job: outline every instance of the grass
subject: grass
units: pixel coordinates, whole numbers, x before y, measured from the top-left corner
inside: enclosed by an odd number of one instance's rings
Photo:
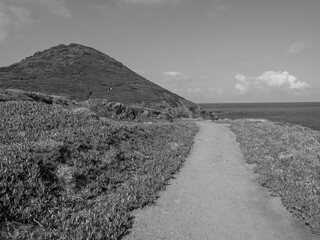
[[[83,111],[74,111],[74,106],[67,101],[45,101],[41,98],[28,96],[24,99],[2,95],[0,104],[0,239],[120,239],[130,227],[132,222],[130,212],[153,202],[175,172],[179,170],[192,145],[194,136],[197,131],[196,125],[183,123],[171,123],[166,121],[148,122],[120,122],[109,119],[101,120],[94,114],[83,114]]]
[[[315,234],[320,234],[320,133],[305,127],[283,123],[279,123],[267,121],[258,121],[239,120],[231,122],[231,129],[235,132],[242,151],[247,162],[251,164],[255,164],[255,170],[259,175],[259,180],[262,185],[270,189],[273,194],[281,197],[282,202],[290,212],[302,219],[311,229]]]
[[[188,116],[193,114],[197,115],[201,114],[202,109],[195,104],[155,84],[129,69],[121,63],[103,53],[92,48],[77,44],[63,45],[61,44],[28,57],[19,62],[7,67],[0,67],[0,88],[16,88],[27,91],[40,92],[51,94],[62,95],[78,101],[84,101],[90,99],[106,99],[112,102],[119,102],[127,105],[132,104],[139,104],[151,108],[159,110],[170,109],[174,114],[177,108],[179,108],[178,113]]]

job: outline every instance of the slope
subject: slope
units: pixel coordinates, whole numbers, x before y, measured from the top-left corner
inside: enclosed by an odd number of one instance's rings
[[[107,99],[114,102],[120,102],[126,104],[138,104],[158,109],[166,109],[170,112],[179,110],[181,115],[199,114],[202,110],[197,105],[155,84],[139,75],[109,56],[92,48],[76,44],[65,45],[61,44],[28,57],[21,61],[10,66],[0,68],[0,88],[8,88],[21,89],[27,91],[40,92],[65,96],[78,101],[82,101],[90,99]]]

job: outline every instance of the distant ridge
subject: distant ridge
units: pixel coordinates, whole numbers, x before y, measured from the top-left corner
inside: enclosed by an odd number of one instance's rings
[[[59,45],[43,51],[37,52],[33,55],[24,59],[21,61],[10,66],[0,68],[0,88],[10,88],[65,96],[78,101],[82,101],[90,99],[108,99],[109,101],[118,102],[126,104],[137,104],[158,109],[166,109],[171,113],[185,116],[198,115],[202,110],[199,106],[155,84],[136,73],[114,59],[103,53],[92,48],[73,43],[69,45]]]

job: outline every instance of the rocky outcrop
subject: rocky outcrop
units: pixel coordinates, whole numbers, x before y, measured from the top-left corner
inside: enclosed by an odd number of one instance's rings
[[[67,106],[70,105],[74,105],[76,102],[68,99],[64,97],[60,96],[49,95],[47,94],[34,92],[30,92],[17,89],[0,89],[0,102],[11,101],[33,101],[42,102],[48,104],[58,104]]]
[[[114,119],[123,120],[143,120],[149,118],[155,118],[159,119],[172,120],[173,116],[169,114],[164,111],[161,111],[149,108],[136,106],[128,106],[124,104],[120,103],[112,102],[105,99],[91,99],[83,102],[79,103],[82,107],[89,109],[97,114],[101,117],[106,117]]]
[[[76,115],[82,116],[87,119],[97,119],[100,117],[105,117],[117,120],[134,120],[139,121],[149,119],[160,119],[172,121],[173,116],[164,111],[138,106],[130,106],[120,103],[108,101],[107,99],[92,99],[81,102],[77,102],[74,100],[69,100],[68,98],[41,93],[33,92],[29,92],[21,90],[13,89],[0,89],[0,102],[13,101],[28,101],[41,102],[45,104],[57,104],[62,106],[67,107]]]

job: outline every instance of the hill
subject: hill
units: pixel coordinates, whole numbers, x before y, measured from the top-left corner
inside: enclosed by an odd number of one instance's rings
[[[9,88],[18,89],[35,92],[42,92],[48,94],[61,95],[77,101],[84,101],[90,99],[108,99],[108,101],[117,102],[130,105],[140,105],[160,110],[165,110],[169,113],[176,116],[198,116],[203,110],[195,104],[155,84],[141,76],[107,55],[92,48],[77,44],[63,45],[62,44],[37,53],[32,56],[26,58],[19,62],[7,67],[0,68],[0,88],[6,89]]]
[[[196,126],[190,123],[162,121],[119,121],[106,117],[101,117],[85,108],[79,107],[77,102],[68,100],[67,98],[17,90],[0,90],[0,239],[50,239],[54,240],[63,239],[69,240],[88,239],[119,239],[130,227],[132,223],[131,211],[152,203],[174,173],[180,169],[192,145],[193,138],[197,130]],[[121,117],[121,112],[115,114]]]

